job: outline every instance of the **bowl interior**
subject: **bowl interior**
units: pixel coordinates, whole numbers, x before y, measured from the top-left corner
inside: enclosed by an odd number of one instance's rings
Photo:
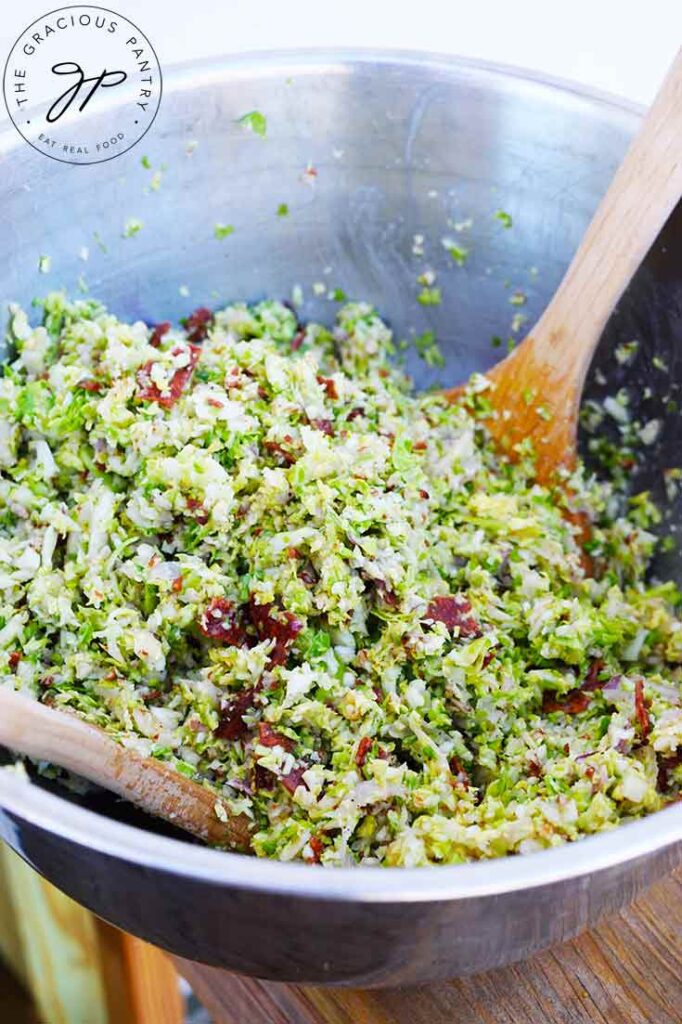
[[[174,70],[166,75],[164,96],[156,123],[142,142],[120,158],[98,165],[77,166],[55,162],[33,151],[10,126],[1,137],[0,210],[7,254],[0,270],[0,299],[24,304],[51,289],[91,292],[120,316],[152,322],[183,317],[197,306],[270,297],[301,300],[298,317],[332,322],[341,294],[373,303],[392,325],[397,342],[434,331],[445,357],[444,368],[426,366],[412,343],[403,354],[418,387],[454,383],[493,364],[538,316],[557,284],[636,127],[639,114],[623,104],[500,69],[416,55],[309,55],[248,58]],[[673,249],[682,221],[680,214],[672,219],[610,324],[597,359],[604,374],[591,374],[590,393],[628,386],[644,422],[659,416],[665,423],[642,471],[643,482],[663,496],[662,470],[680,461],[675,392],[682,375],[682,289]],[[614,347],[637,336],[642,342],[642,356],[626,367],[613,360]],[[85,805],[141,823],[134,811],[121,811],[108,796],[85,797]],[[246,130],[238,119],[256,109],[268,118],[265,138]],[[421,304],[424,281],[440,290],[440,304]],[[675,530],[682,511],[679,501],[668,501],[669,529]],[[677,550],[667,553],[663,571],[680,574]],[[652,370],[651,352],[660,353],[670,372]],[[216,239],[215,225],[233,225],[233,234]],[[50,256],[50,272],[39,272],[40,256]],[[125,231],[132,218],[142,223],[136,234]]]

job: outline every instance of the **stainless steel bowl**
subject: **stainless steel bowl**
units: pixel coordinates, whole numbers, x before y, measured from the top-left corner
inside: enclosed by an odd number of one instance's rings
[[[335,304],[313,292],[316,281],[372,301],[390,318],[399,337],[434,328],[448,357],[443,379],[452,381],[491,364],[499,355],[490,338],[510,334],[510,293],[520,287],[529,297],[523,312],[534,318],[552,293],[638,122],[638,111],[619,101],[511,70],[447,58],[399,53],[319,53],[253,56],[180,68],[166,74],[164,99],[154,128],[140,146],[108,164],[68,166],[38,155],[9,127],[0,138],[0,211],[4,244],[0,296],[24,302],[54,286],[76,287],[79,276],[119,314],[151,321],[181,316],[196,305],[265,295],[287,297],[298,283],[306,296],[300,316],[331,319]],[[100,794],[78,801],[0,771],[0,833],[24,858],[56,885],[109,921],[183,956],[271,979],[361,985],[409,984],[495,967],[571,936],[603,914],[617,908],[681,860],[682,806],[550,853],[455,867],[401,870],[367,868],[326,870],[218,853],[168,835]],[[651,336],[669,349],[680,334],[679,305],[668,316],[665,290],[679,285],[658,261],[609,330],[612,345],[642,305],[657,310]],[[426,267],[436,270],[444,301],[438,308],[418,305],[416,278]],[[472,254],[464,267],[455,266],[441,241],[470,217],[473,225],[456,235]],[[235,119],[256,108],[268,117],[267,139],[246,135]],[[166,165],[159,192],[149,191],[150,173],[139,164],[144,153],[155,168]],[[435,383],[438,375],[409,357],[419,384]],[[139,217],[145,225],[135,238],[121,238],[127,216]],[[235,224],[235,234],[220,242],[212,237],[215,222]],[[38,254],[53,258],[50,276],[38,275]],[[493,215],[500,208],[512,214],[515,226],[509,231]],[[318,171],[312,186],[302,175],[309,164]],[[289,217],[275,215],[280,202],[289,204]]]

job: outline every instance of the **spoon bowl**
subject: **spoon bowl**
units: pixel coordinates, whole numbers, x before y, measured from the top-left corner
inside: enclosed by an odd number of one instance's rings
[[[682,195],[682,54],[680,50],[626,155],[601,202],[554,296],[531,332],[514,352],[487,373],[493,385],[492,401],[501,415],[490,421],[490,430],[499,444],[511,451],[515,445],[531,439],[537,454],[537,474],[540,482],[551,482],[558,468],[573,469],[577,455],[578,417],[583,387],[592,358],[611,313]],[[459,390],[448,392],[454,399]]]

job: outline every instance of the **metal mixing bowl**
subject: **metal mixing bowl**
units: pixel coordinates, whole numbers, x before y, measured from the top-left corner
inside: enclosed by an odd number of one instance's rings
[[[153,129],[139,146],[110,163],[84,167],[60,164],[35,153],[10,126],[0,138],[0,214],[5,255],[0,273],[0,297],[24,302],[54,286],[76,289],[79,276],[120,315],[154,321],[183,315],[195,306],[239,298],[288,297],[297,283],[304,287],[303,317],[333,318],[334,302],[313,292],[314,281],[375,302],[401,336],[433,328],[448,358],[444,373],[426,370],[411,353],[407,360],[420,384],[458,380],[499,358],[490,337],[510,334],[510,296],[517,287],[529,296],[523,311],[534,319],[554,289],[638,122],[639,112],[624,103],[518,72],[444,57],[362,52],[268,55],[191,66],[166,73],[163,103]],[[0,771],[0,835],[49,880],[109,921],[183,956],[271,979],[370,985],[409,984],[498,966],[570,937],[681,861],[682,806],[577,844],[533,855],[454,867],[401,870],[366,868],[326,870],[220,853],[183,841],[102,795],[76,799]],[[635,327],[671,361],[673,384],[680,377],[672,358],[680,333],[680,282],[660,242],[610,326],[599,360]],[[419,306],[417,276],[427,267],[437,271],[443,305]],[[256,108],[268,115],[267,139],[246,134],[235,119]],[[466,266],[457,267],[441,243],[450,234],[471,250]],[[145,153],[154,168],[166,165],[159,191],[149,190],[150,174],[139,162]],[[135,238],[121,238],[127,216],[139,217],[145,225]],[[679,417],[670,412],[661,437],[679,441]],[[215,222],[235,224],[235,234],[221,242],[212,237]],[[38,275],[38,254],[52,256],[51,274]],[[500,208],[512,214],[510,231],[493,215]],[[318,171],[313,185],[300,178],[309,163]],[[289,204],[289,217],[275,215],[280,202]],[[473,225],[458,232],[453,225],[470,218]]]

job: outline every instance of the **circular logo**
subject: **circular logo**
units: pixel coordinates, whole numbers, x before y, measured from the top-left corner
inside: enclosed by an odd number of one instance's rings
[[[4,98],[11,120],[24,139],[35,149],[56,160],[74,164],[99,163],[121,155],[137,143],[149,129],[157,113],[162,93],[162,75],[156,54],[147,37],[128,19],[108,9],[87,5],[75,5],[53,11],[34,21],[17,39],[6,62],[3,79]]]

